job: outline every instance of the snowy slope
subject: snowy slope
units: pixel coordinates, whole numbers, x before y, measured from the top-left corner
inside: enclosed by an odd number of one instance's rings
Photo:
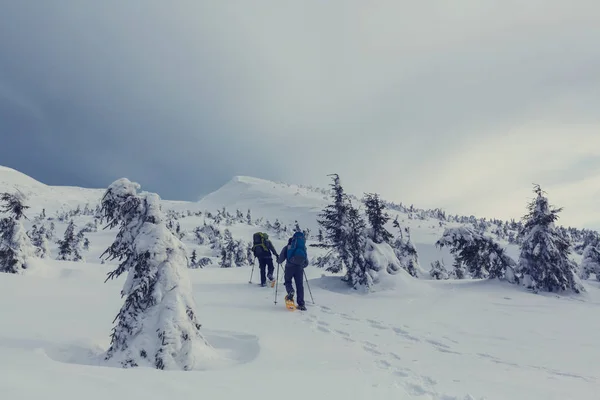
[[[600,329],[600,283],[586,280],[587,294],[579,296],[534,295],[512,285],[490,281],[438,281],[413,279],[404,272],[387,278],[381,290],[368,294],[351,293],[340,278],[311,267],[306,270],[315,305],[306,291],[308,312],[288,312],[283,305],[282,285],[278,284],[278,302],[275,306],[275,289],[257,287],[258,271],[255,267],[251,285],[248,281],[253,267],[219,268],[214,250],[197,243],[193,230],[209,219],[195,212],[227,208],[231,212],[252,210],[253,217],[311,226],[327,201],[321,191],[244,177],[238,177],[199,202],[162,201],[165,207],[186,214],[177,220],[184,234],[183,241],[189,251],[212,257],[214,264],[202,269],[188,269],[204,335],[225,360],[204,371],[166,372],[147,369],[124,370],[99,366],[98,356],[108,347],[112,322],[123,302],[119,294],[125,279],[105,282],[106,274],[115,267],[114,263],[100,264],[99,255],[114,241],[115,231],[101,229],[86,234],[91,243],[84,262],[56,261],[57,245],[51,242],[52,258],[35,260],[34,269],[21,276],[0,274],[0,388],[4,399],[187,399],[194,398],[227,399],[366,399],[505,400],[596,399],[600,373],[597,333]],[[14,170],[0,169],[0,191],[18,189],[29,192],[31,211],[28,215],[32,220],[39,209],[46,208],[49,217],[59,210],[67,211],[89,203],[93,209],[104,190],[55,187],[46,186]],[[413,220],[399,212],[403,225],[409,225],[423,266],[444,256],[448,266],[452,260],[447,253],[440,253],[433,245],[443,231],[436,220]],[[229,229],[235,239],[250,240],[252,233],[263,228],[242,222],[219,225],[220,230]],[[79,228],[94,221],[93,215],[76,215],[72,218]],[[51,220],[56,226],[56,237],[60,239],[68,221]],[[284,236],[274,242],[278,249],[286,242]],[[27,229],[35,221],[26,221]]]
[[[291,184],[281,183],[245,176],[237,176],[216,191],[202,198],[199,202],[201,210],[215,211],[224,207],[231,212],[238,209],[244,213],[251,208],[253,218],[263,218],[273,223],[277,218],[281,223],[292,224],[297,220],[302,228],[308,228],[316,233],[318,229],[317,216],[329,202],[329,194],[325,189],[313,188]],[[435,248],[434,243],[442,235],[444,228],[439,226],[439,221],[433,220],[411,220],[407,218],[407,214],[391,210],[387,210],[392,219],[398,216],[402,225],[411,229],[412,240],[419,252],[423,255],[419,262],[425,269],[429,269],[431,262],[438,260],[444,260],[447,265],[451,264],[452,257],[446,249],[439,250]],[[446,227],[456,226],[457,224],[448,223]],[[358,200],[353,200],[354,205],[359,206]],[[388,229],[393,230],[390,222]]]

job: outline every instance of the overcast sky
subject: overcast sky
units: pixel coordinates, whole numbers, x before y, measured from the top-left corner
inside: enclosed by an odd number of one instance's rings
[[[328,185],[327,173],[339,172],[349,192],[380,192],[386,198],[425,207],[441,207],[452,213],[503,218],[521,218],[532,195],[532,183],[540,183],[554,204],[565,207],[560,224],[600,229],[600,3],[596,0],[549,0],[313,1],[155,1],[17,0],[3,2],[0,23],[0,164],[17,169],[47,184],[104,187],[123,175],[142,184],[143,189],[158,192],[163,198],[192,200],[219,187],[235,175],[248,175],[294,183]]]

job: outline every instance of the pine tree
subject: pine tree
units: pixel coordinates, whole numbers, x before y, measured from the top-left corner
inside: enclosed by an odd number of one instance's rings
[[[352,287],[357,290],[360,285],[369,288],[373,285],[373,280],[370,271],[374,269],[377,271],[378,267],[373,264],[367,263],[365,259],[366,235],[365,234],[366,224],[360,215],[358,210],[350,204],[348,210],[348,220],[347,249],[345,249],[349,256],[347,266],[347,271],[344,280]]]
[[[59,252],[57,258],[59,260],[79,261],[83,259],[82,258],[79,248],[81,237],[77,237],[74,232],[76,227],[73,220],[71,220],[68,225],[65,231],[63,239],[58,241],[59,248]]]
[[[253,250],[253,242],[251,241],[249,241],[246,246],[246,258],[249,265],[255,265],[255,258]]]
[[[247,248],[241,240],[234,240],[230,231],[227,228],[224,233],[223,246],[221,250],[221,267],[226,268],[234,267],[235,266],[239,267],[247,265],[248,261],[247,256]]]
[[[32,243],[35,248],[35,255],[40,258],[47,258],[50,252],[48,238],[48,233],[44,225],[38,226],[34,224],[31,230],[28,235],[30,238]]]
[[[536,293],[540,290],[552,292],[569,291],[579,293],[585,290],[577,280],[576,271],[577,266],[569,257],[571,251],[569,241],[558,232],[554,225],[562,208],[551,207],[539,185],[534,185],[534,192],[537,196],[528,205],[528,214],[524,216],[523,230],[518,234],[522,238],[519,262],[519,271],[523,276],[525,286],[531,289]]]
[[[329,272],[338,273],[342,271],[344,267],[350,265],[350,255],[348,249],[348,238],[351,231],[349,227],[349,216],[350,204],[347,196],[340,182],[340,177],[336,174],[332,174],[333,180],[331,193],[332,203],[326,206],[324,210],[320,213],[317,221],[324,232],[323,240],[313,246],[317,247],[326,248],[330,250],[325,256],[321,256],[317,258],[316,263],[318,267],[325,268]]]
[[[436,243],[437,248],[449,247],[451,253],[455,256],[454,269],[454,275],[459,279],[463,279],[469,275],[476,279],[493,278],[505,279],[514,283],[516,279],[515,274],[516,262],[508,256],[503,248],[492,239],[477,232],[472,228],[465,226],[454,228],[447,228],[444,232],[443,236]]]
[[[594,244],[589,244],[583,251],[581,266],[581,279],[589,279],[590,274],[595,274],[596,279],[600,282],[600,248],[593,245]]]
[[[197,253],[195,249],[194,249],[191,256],[190,261],[190,268],[197,268]]]
[[[229,229],[225,229],[224,234],[224,238],[223,240],[224,244],[221,250],[221,260],[220,264],[222,268],[230,268],[234,266],[234,253],[235,251],[234,246],[234,242],[233,238]]]
[[[377,244],[385,242],[390,243],[394,236],[385,228],[385,224],[389,221],[390,217],[385,211],[385,206],[378,194],[366,193],[363,200],[366,208],[366,212],[371,229],[371,239]]]
[[[253,225],[251,214],[251,210],[249,209],[248,209],[246,217],[246,221],[248,225]]]
[[[418,253],[410,238],[410,232],[408,228],[406,228],[407,239],[404,239],[403,230],[399,223],[397,215],[393,222],[393,226],[398,229],[398,235],[392,244],[392,248],[402,267],[405,270],[412,276],[419,279],[420,264],[419,266]]]
[[[137,194],[140,185],[123,178],[112,183],[102,198],[102,213],[110,228],[120,227],[115,242],[101,255],[111,259],[117,259],[121,262],[116,269],[108,274],[107,281],[128,272],[128,276],[121,294],[126,300],[115,319],[116,325],[112,331],[110,347],[104,358],[125,367],[150,366],[160,369],[192,370],[209,353],[215,354],[201,334],[190,281],[185,268],[187,264],[185,248],[167,227],[165,217],[160,208],[160,198],[154,193]]]
[[[440,263],[440,261],[436,260],[435,262],[431,263],[430,275],[433,279],[440,280],[447,280],[449,277],[448,271],[446,269],[443,263],[444,262]]]
[[[24,204],[25,200],[25,196],[18,192],[14,194],[8,193],[4,193],[0,196],[0,200],[5,203],[1,209],[2,212],[8,214],[8,216],[0,220],[0,272],[17,274],[22,272],[29,267],[29,259],[35,256],[35,250],[22,224],[22,219],[27,217],[23,214],[29,207]]]

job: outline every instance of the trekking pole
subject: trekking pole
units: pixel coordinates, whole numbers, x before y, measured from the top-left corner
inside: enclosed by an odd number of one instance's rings
[[[311,297],[312,303],[315,304],[314,299],[312,295],[312,294],[309,283],[308,282],[307,276],[305,270],[303,270],[307,286],[308,289]]]
[[[253,269],[254,271],[255,261],[252,265],[251,275],[250,278],[249,282],[250,284],[252,283]]]
[[[277,302],[277,298],[278,284],[280,264],[278,263],[277,271],[276,284],[275,296],[274,303],[276,306]]]

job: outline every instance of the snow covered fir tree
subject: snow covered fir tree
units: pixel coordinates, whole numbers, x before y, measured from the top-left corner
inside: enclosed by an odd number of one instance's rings
[[[63,239],[57,242],[59,246],[59,251],[57,259],[60,260],[81,261],[83,258],[81,254],[81,250],[83,249],[82,239],[83,241],[83,234],[79,235],[75,235],[75,230],[76,226],[73,220],[71,220],[68,225],[65,231]]]
[[[398,235],[391,244],[397,257],[400,261],[401,266],[413,277],[419,278],[424,274],[420,267],[418,257],[418,253],[416,248],[412,242],[410,236],[410,230],[408,227],[403,230],[399,222],[397,216],[393,222],[393,226],[397,229]],[[406,239],[404,236],[406,233]]]
[[[523,284],[536,293],[540,291],[555,292],[567,291],[578,293],[585,290],[579,281],[576,272],[578,267],[569,257],[571,250],[571,243],[555,228],[555,223],[562,208],[551,207],[547,198],[539,185],[534,185],[534,192],[537,196],[528,205],[529,212],[524,218],[525,223],[520,234],[521,242],[518,269],[523,278]]]
[[[0,272],[11,273],[16,274],[21,273],[28,268],[28,262],[30,258],[35,257],[35,249],[23,226],[22,221],[25,217],[24,213],[29,207],[24,204],[26,198],[19,192],[14,193],[2,193],[0,199],[3,203],[1,210],[6,216],[0,220]]]
[[[518,282],[515,272],[516,266],[516,262],[506,254],[505,250],[500,245],[490,238],[478,233],[474,229],[464,225],[463,227],[451,228],[446,229],[442,237],[435,243],[438,248],[449,247],[451,253],[455,257],[453,276],[459,279],[463,279],[469,276],[475,279],[493,278],[504,279],[512,283]],[[435,271],[436,275],[442,276],[439,265],[436,265]]]
[[[168,229],[158,195],[151,193],[138,194],[139,185],[123,178],[110,185],[102,199],[102,216],[110,228],[119,227],[115,242],[102,254],[110,259],[118,259],[120,263],[116,269],[109,273],[107,280],[129,273],[121,293],[125,301],[115,320],[116,324],[112,331],[110,348],[106,352],[105,359],[115,362],[124,367],[151,366],[158,369],[177,370],[193,370],[204,358],[212,356],[213,349],[206,341],[200,331],[201,325],[197,318],[197,312],[187,271],[187,257],[182,242]]]
[[[28,234],[35,249],[35,253],[37,257],[42,258],[47,258],[50,253],[50,248],[49,241],[52,237],[51,232],[46,229],[45,225],[42,224],[39,226],[35,223]]]

